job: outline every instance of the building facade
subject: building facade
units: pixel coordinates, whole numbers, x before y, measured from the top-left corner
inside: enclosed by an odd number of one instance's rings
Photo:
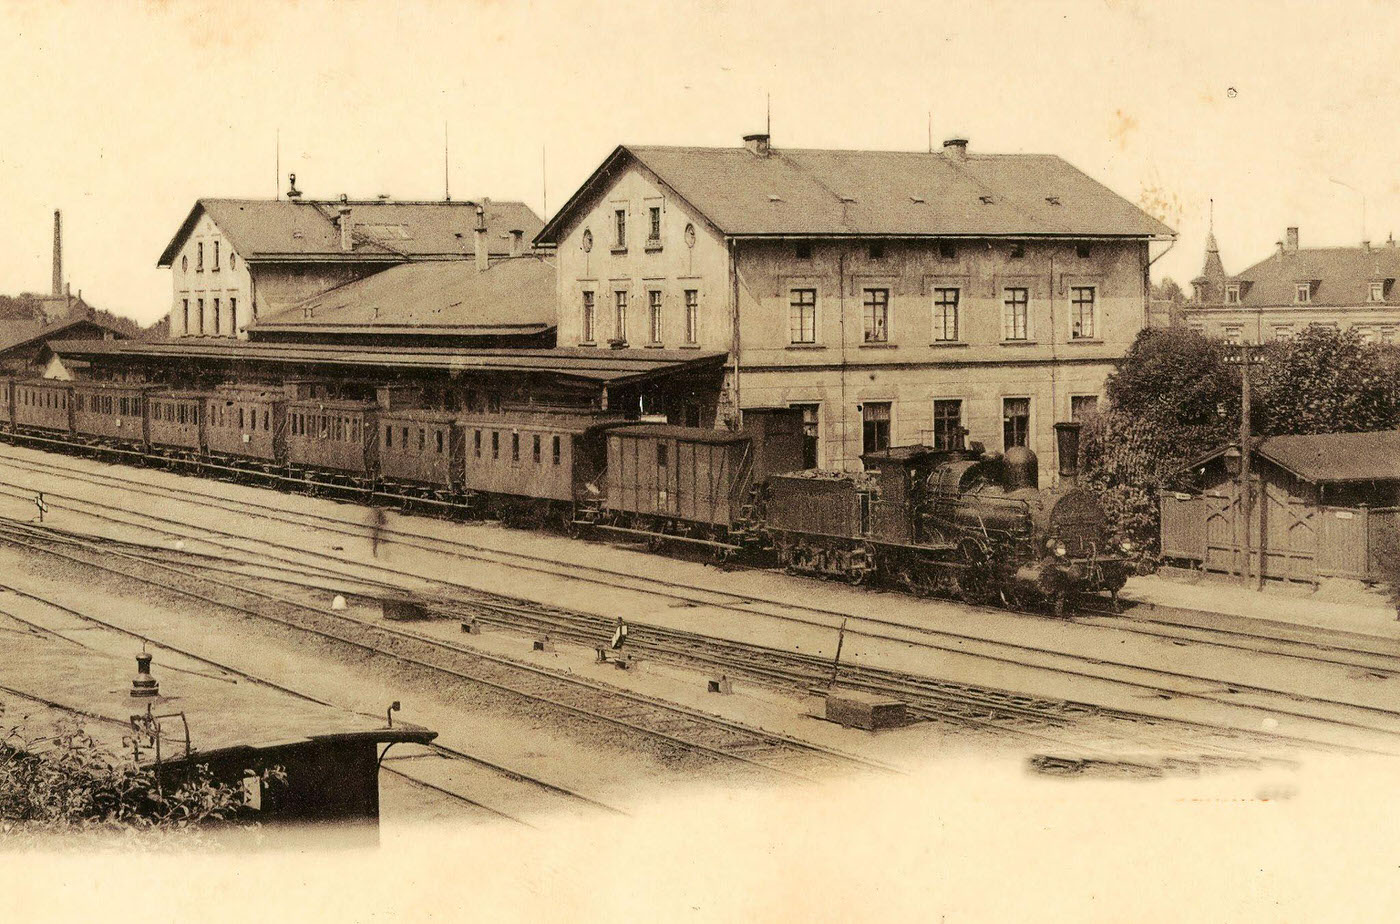
[[[1356,247],[1301,248],[1298,227],[1289,227],[1273,254],[1236,275],[1226,274],[1213,233],[1208,238],[1203,273],[1193,281],[1193,297],[1182,313],[1181,323],[1205,335],[1234,343],[1257,343],[1290,338],[1309,326],[1322,326],[1340,330],[1356,329],[1367,342],[1400,343],[1400,292],[1395,291],[1395,280],[1400,277],[1400,251],[1393,238],[1378,247],[1365,242]]]
[[[947,445],[962,427],[993,450],[1025,444],[1041,455],[1043,476],[1053,473],[1053,423],[1081,415],[1099,401],[1106,376],[1147,321],[1149,242],[1172,232],[1057,158],[1031,155],[975,155],[955,140],[942,153],[778,151],[756,135],[742,149],[619,148],[545,228],[536,242],[557,247],[560,346],[602,349],[618,346],[730,352],[721,416],[733,420],[750,408],[801,407],[808,422],[808,462],[813,468],[858,469],[863,452],[900,444]],[[670,408],[671,417],[690,423],[690,408]]]
[[[347,200],[329,202],[290,198],[275,200],[202,199],[197,202],[160,257],[158,265],[172,270],[172,305],[168,320],[170,337],[203,336],[241,338],[256,320],[299,304],[309,298],[404,263],[426,261],[472,261],[482,248],[488,261],[517,254],[543,223],[531,209],[519,202]]]

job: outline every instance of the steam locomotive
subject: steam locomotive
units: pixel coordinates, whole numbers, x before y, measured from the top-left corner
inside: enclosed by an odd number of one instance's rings
[[[947,594],[982,603],[1044,608],[1061,615],[1075,598],[1106,593],[1114,598],[1127,579],[1131,546],[1114,541],[1097,498],[1075,484],[1078,424],[1059,424],[1060,487],[1040,490],[1036,455],[1022,446],[994,454],[976,442],[943,450],[917,444],[867,453],[860,473],[803,471],[801,417],[788,409],[745,410],[745,430],[737,432],[628,420],[605,413],[509,409],[470,412],[416,407],[412,392],[386,388],[354,400],[318,396],[304,385],[226,385],[200,391],[143,384],[0,379],[0,432],[15,441],[57,450],[104,454],[216,477],[237,477],[288,489],[338,493],[374,503],[391,502],[451,515],[495,517],[523,525],[555,525],[577,534],[610,532],[643,538],[653,547],[674,542],[704,546],[724,558],[773,559],[793,572],[902,586],[917,594]]]

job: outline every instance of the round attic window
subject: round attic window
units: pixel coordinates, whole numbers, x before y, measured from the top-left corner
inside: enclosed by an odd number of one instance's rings
[[[593,237],[590,229],[585,229],[582,235],[582,248],[584,252],[591,252],[593,245]]]
[[[692,248],[695,246],[696,238],[695,228],[693,223],[687,223],[684,230],[684,237],[687,248]]]

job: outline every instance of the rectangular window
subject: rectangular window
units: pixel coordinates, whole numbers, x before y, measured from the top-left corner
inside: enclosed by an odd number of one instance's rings
[[[474,431],[474,457],[478,459],[482,457],[482,432],[479,428]]]
[[[663,293],[659,290],[648,290],[649,310],[650,344],[660,344],[663,340]]]
[[[441,455],[444,451],[444,436],[442,430],[436,430],[435,434],[436,452]]]
[[[1078,422],[1086,420],[1097,412],[1098,395],[1077,395],[1071,397],[1071,420]]]
[[[1006,288],[1004,294],[1003,339],[1011,341],[1023,341],[1028,339],[1028,318],[1029,290],[1025,288]]]
[[[230,297],[228,301],[229,305],[230,326],[233,333],[238,329],[237,302],[236,297]]]
[[[1373,282],[1369,284],[1369,300],[1372,302],[1379,302],[1384,301],[1384,284],[1380,282]]]
[[[386,425],[384,429],[384,446],[387,448],[392,448],[393,444],[392,429],[392,425]]]
[[[867,453],[888,448],[890,444],[891,414],[891,402],[865,402],[862,407],[863,429],[863,452]]]
[[[959,310],[960,290],[956,288],[936,288],[934,294],[934,312],[933,325],[935,342],[956,342],[959,338]]]
[[[421,454],[426,449],[426,436],[424,428],[418,428],[418,450]]]
[[[801,410],[803,423],[803,469],[815,469],[819,467],[820,461],[819,447],[820,431],[820,404],[794,404],[792,408]]]
[[[183,332],[187,335],[190,331],[190,303],[188,298],[182,300],[183,302]]]
[[[197,261],[196,272],[203,272],[204,268],[204,245],[202,241],[197,244]]]
[[[684,291],[685,307],[685,343],[690,344],[698,344],[698,289],[688,289]]]
[[[560,436],[556,435],[552,437],[552,454],[553,464],[557,465],[561,464],[561,440]]]
[[[532,440],[532,456],[534,464],[540,464],[542,460],[542,437],[538,434],[534,434]]]
[[[1095,301],[1096,293],[1094,287],[1071,287],[1071,309],[1070,313],[1071,327],[1071,339],[1091,339],[1095,337]]]
[[[499,431],[492,431],[492,460],[499,460]]]
[[[197,300],[198,314],[198,333],[203,334],[204,316],[204,299],[201,298]]]
[[[520,437],[518,432],[512,432],[512,462],[517,463],[520,461]]]
[[[656,458],[658,468],[664,468],[668,466],[668,445],[665,443],[658,443],[656,446]]]
[[[220,241],[213,241],[213,248],[212,271],[216,272],[220,271]]]
[[[1225,300],[1226,304],[1240,304],[1240,285],[1227,285],[1225,289]]]
[[[400,445],[402,449],[409,449],[409,428],[405,426],[401,426],[401,436]]]
[[[863,338],[865,343],[888,343],[889,301],[889,289],[865,289],[863,308],[864,315]]]
[[[1276,326],[1274,329],[1274,339],[1278,341],[1287,341],[1292,339],[1293,332],[1291,326]]]
[[[653,206],[649,208],[649,227],[648,244],[659,244],[661,237],[661,208],[658,206]]]
[[[582,296],[582,320],[581,327],[582,341],[586,343],[596,343],[596,318],[595,295],[593,291],[583,291]]]
[[[615,240],[614,249],[619,250],[625,250],[627,245],[627,216],[626,209],[615,209]]]
[[[1232,345],[1239,345],[1241,342],[1241,328],[1237,326],[1226,326],[1223,331],[1223,337],[1226,343]]]
[[[1311,283],[1300,283],[1295,285],[1295,299],[1296,303],[1303,304],[1310,303],[1311,299]]]
[[[239,429],[241,430],[245,428],[245,415],[243,407],[239,406]]]
[[[1030,418],[1030,398],[1004,398],[1003,403],[1003,450],[1015,447],[1024,447],[1028,445]]]
[[[816,342],[815,332],[816,312],[816,290],[809,288],[791,289],[790,304],[790,330],[791,342],[795,344],[811,344]]]
[[[934,401],[933,414],[933,439],[934,449],[951,450],[961,446],[962,410],[962,399],[940,399]]]
[[[624,343],[626,342],[628,292],[624,290],[616,290],[615,295],[616,319],[615,338]]]
[[[219,298],[213,298],[213,333],[217,335],[221,333],[222,328],[221,321],[221,307]]]

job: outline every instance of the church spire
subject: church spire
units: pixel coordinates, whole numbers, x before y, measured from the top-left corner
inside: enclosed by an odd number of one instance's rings
[[[1205,244],[1205,254],[1202,272],[1192,283],[1195,290],[1195,302],[1202,304],[1219,303],[1223,301],[1224,285],[1227,276],[1220,256],[1219,249],[1213,230],[1213,198],[1210,202],[1208,232]]]

